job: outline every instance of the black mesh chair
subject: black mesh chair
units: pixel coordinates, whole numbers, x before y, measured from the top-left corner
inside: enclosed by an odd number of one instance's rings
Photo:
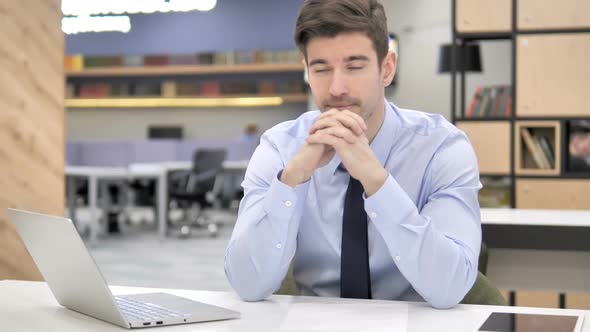
[[[216,179],[222,169],[226,154],[226,149],[197,149],[193,155],[193,164],[191,170],[182,170],[172,171],[168,173],[169,203],[171,211],[179,208],[183,211],[181,220],[171,220],[172,224],[180,224],[181,235],[189,235],[192,227],[196,227],[201,228],[206,227],[211,235],[216,235],[218,231],[218,225],[204,213],[205,209],[212,206],[217,200],[213,191],[215,187]]]

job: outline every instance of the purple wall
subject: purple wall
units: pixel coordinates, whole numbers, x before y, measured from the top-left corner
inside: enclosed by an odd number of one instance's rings
[[[202,52],[262,49],[279,49],[294,48],[293,35],[295,19],[304,0],[218,0],[215,8],[209,12],[163,13],[131,15],[131,31],[126,34],[117,32],[87,33],[66,36],[66,54],[104,55],[163,54],[181,54]]]

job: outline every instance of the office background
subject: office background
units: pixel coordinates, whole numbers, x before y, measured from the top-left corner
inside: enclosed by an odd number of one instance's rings
[[[218,53],[254,50],[294,50],[292,34],[295,18],[302,1],[251,0],[219,0],[210,12],[130,14],[132,29],[127,33],[115,32],[82,33],[64,36],[60,29],[62,14],[59,1],[36,2],[32,0],[15,3],[5,0],[0,2],[3,15],[0,25],[6,33],[6,41],[0,45],[2,78],[0,82],[0,163],[1,181],[0,208],[16,207],[63,216],[66,205],[66,144],[106,142],[113,143],[146,141],[149,126],[183,126],[184,141],[230,144],[241,136],[245,125],[255,122],[263,131],[282,121],[289,120],[314,107],[309,91],[304,85],[304,97],[278,106],[185,108],[167,107],[149,108],[145,107],[119,108],[67,107],[65,98],[72,86],[97,78],[68,77],[63,60],[80,54],[85,57],[190,54],[212,52]],[[399,62],[396,85],[386,89],[387,97],[401,107],[442,114],[449,120],[455,120],[451,108],[451,75],[438,71],[439,47],[452,41],[453,1],[424,0],[412,1],[384,1],[390,31],[396,34],[399,45]],[[105,227],[98,243],[90,249],[105,266],[107,276],[129,285],[154,269],[120,267],[127,258],[121,252],[148,252],[161,249],[162,258],[179,250],[197,258],[189,263],[182,259],[159,263],[174,265],[214,266],[209,270],[178,269],[169,279],[149,281],[167,283],[163,286],[174,287],[198,273],[197,282],[216,279],[210,287],[220,290],[227,286],[221,273],[222,252],[232,226],[222,227],[216,239],[203,234],[187,238],[169,236],[163,246],[155,236],[156,215],[148,211],[146,219],[152,220],[151,224],[125,229],[114,235]],[[510,85],[512,80],[512,44],[509,38],[480,41],[482,71],[467,74],[465,93],[455,92],[468,106],[481,86]],[[0,212],[0,279],[41,279],[39,275],[3,212]],[[531,191],[544,193],[558,187],[577,199],[574,209],[590,211],[590,201],[584,199],[589,184],[574,176],[563,190],[563,173],[553,165],[558,174],[552,179],[561,183]],[[534,289],[521,292],[522,305],[563,306],[562,290]],[[477,151],[480,164],[486,155],[496,155],[510,164],[511,141],[504,134],[507,148],[498,153],[495,146]],[[587,279],[578,282],[587,287],[567,297],[578,307],[589,307]],[[260,74],[255,73],[210,74],[210,80],[254,78]],[[295,77],[303,83],[303,70],[266,74],[270,77]],[[488,175],[515,180],[514,170],[495,172],[493,168]],[[573,42],[588,48],[587,32],[578,32]],[[570,19],[579,25],[573,29],[586,30],[590,24],[583,18]],[[577,120],[588,120],[587,98],[585,108],[573,117]],[[580,275],[587,276],[590,269],[586,260],[579,268]],[[576,83],[587,89],[590,85],[587,76]],[[588,63],[578,63],[579,72],[588,73]],[[583,1],[570,1],[573,7],[584,8]],[[588,257],[576,252],[576,264]],[[223,202],[223,209],[232,213],[231,203]],[[474,6],[489,6],[483,1],[476,1]],[[139,80],[146,82],[157,80],[156,76]],[[185,79],[170,74],[166,79]],[[560,122],[561,118],[550,114],[551,119]],[[479,144],[480,137],[473,136],[471,140]],[[86,215],[82,205],[80,218],[84,219]],[[138,262],[146,262],[148,258],[142,255]],[[515,201],[514,185],[509,189]],[[504,289],[507,299],[512,289]],[[146,211],[139,209],[133,212],[140,215]],[[526,128],[539,128],[535,123]],[[562,208],[571,208],[566,201]],[[554,150],[554,158],[561,157]]]

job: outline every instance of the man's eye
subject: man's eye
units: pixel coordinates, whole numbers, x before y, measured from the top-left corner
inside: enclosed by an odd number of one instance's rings
[[[361,66],[355,66],[353,67],[348,67],[349,70],[359,70],[365,68]]]
[[[313,72],[317,73],[323,73],[328,71],[328,69],[318,69]]]

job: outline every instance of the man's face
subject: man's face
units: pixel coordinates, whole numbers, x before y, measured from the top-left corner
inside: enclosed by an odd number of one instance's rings
[[[315,37],[308,42],[306,50],[309,81],[316,104],[320,107],[322,112],[335,108],[342,110],[347,109],[361,115],[367,122],[379,106],[383,105],[384,87],[388,78],[383,75],[389,74],[383,72],[378,64],[377,55],[370,39],[364,33],[341,33],[335,37]],[[395,61],[388,57],[386,61]]]

